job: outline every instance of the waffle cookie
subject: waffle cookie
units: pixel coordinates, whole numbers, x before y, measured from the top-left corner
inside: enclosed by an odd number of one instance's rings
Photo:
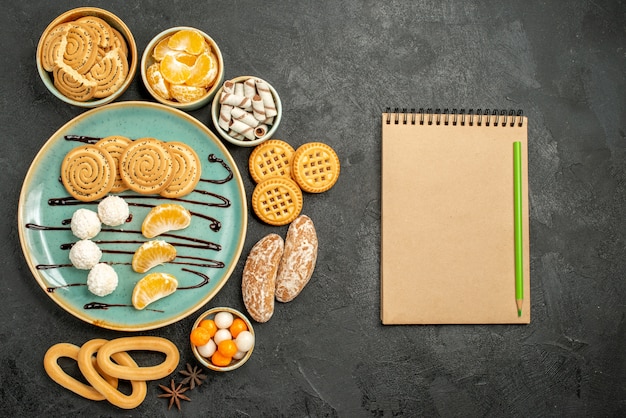
[[[278,226],[285,225],[291,222],[300,214],[303,204],[303,198],[301,190],[293,180],[285,177],[271,177],[257,184],[253,192],[251,201],[253,209],[258,218],[268,224]]]
[[[255,147],[249,158],[249,171],[254,181],[259,183],[268,178],[277,176],[282,177],[290,177],[291,169],[291,160],[295,151],[291,145],[281,140],[275,139],[271,139]]]
[[[175,141],[165,143],[168,147],[172,159],[173,169],[173,178],[169,185],[160,193],[162,197],[172,198],[181,197],[188,194],[193,191],[200,179],[201,173],[201,162],[196,152],[191,147],[184,143]]]
[[[339,159],[335,151],[329,145],[319,142],[312,142],[301,145],[296,151],[292,159],[291,172],[292,177],[303,191],[311,193],[320,193],[329,190],[337,181],[340,171],[340,164]]]
[[[115,178],[115,162],[112,156],[105,150],[100,147],[90,144],[77,147],[68,152],[64,158],[61,167],[61,179],[64,186],[71,196],[81,201],[93,201],[105,197],[111,190],[114,184]]]
[[[104,149],[112,156],[115,162],[115,181],[110,193],[118,193],[127,190],[128,187],[121,177],[119,167],[121,154],[132,141],[128,138],[123,136],[114,135],[103,138],[96,143],[95,145]]]
[[[159,194],[168,187],[173,178],[173,167],[172,158],[166,143],[154,138],[141,138],[132,142],[124,151],[120,157],[120,174],[129,189],[141,194]]]

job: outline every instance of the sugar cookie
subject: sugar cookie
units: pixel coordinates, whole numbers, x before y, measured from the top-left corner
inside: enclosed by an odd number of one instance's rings
[[[318,193],[326,191],[332,187],[337,181],[340,171],[340,164],[339,159],[335,151],[329,145],[319,142],[311,142],[300,146],[296,151],[292,160],[291,174],[294,179],[301,188],[303,190],[310,193]]]
[[[109,155],[107,151],[94,145],[87,144],[82,146],[77,147],[68,152],[64,158],[61,167],[61,179],[64,186],[70,195],[79,200],[84,201],[93,201],[104,197],[110,192],[114,184],[115,176],[115,160]]]
[[[259,183],[267,178],[277,176],[286,177],[290,178],[291,168],[291,160],[295,151],[291,145],[279,139],[271,139],[255,147],[249,158],[249,170],[252,177],[256,183]]]
[[[120,157],[120,173],[123,180],[130,189],[141,194],[158,194],[167,188],[172,180],[172,174],[173,170],[172,159],[167,146],[160,140],[153,138],[142,138],[134,141],[127,147]]]
[[[279,226],[288,224],[292,221],[300,214],[303,204],[303,198],[301,190],[293,180],[285,177],[271,177],[256,185],[252,195],[252,204],[255,214],[263,221],[271,225]]]

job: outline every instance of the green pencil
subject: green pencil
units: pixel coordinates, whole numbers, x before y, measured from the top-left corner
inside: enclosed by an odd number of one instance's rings
[[[515,293],[518,317],[522,316],[522,308],[524,296],[523,275],[523,248],[522,225],[522,179],[521,142],[513,142],[514,164],[514,228],[515,250]]]

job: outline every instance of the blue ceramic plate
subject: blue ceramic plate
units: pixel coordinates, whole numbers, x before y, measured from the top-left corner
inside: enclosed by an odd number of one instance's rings
[[[87,322],[105,328],[123,331],[137,331],[158,328],[181,320],[205,305],[227,282],[241,254],[247,227],[247,210],[244,186],[236,164],[225,147],[206,126],[184,112],[158,104],[145,102],[119,102],[85,112],[63,126],[47,141],[35,158],[26,176],[20,196],[18,218],[21,246],[31,271],[44,292],[66,311]],[[75,269],[69,260],[69,247],[78,240],[70,230],[69,220],[77,209],[86,208],[97,211],[97,202],[87,203],[72,199],[60,181],[61,160],[72,148],[105,136],[122,135],[131,138],[152,137],[165,141],[180,141],[192,146],[202,161],[201,180],[192,193],[177,200],[143,195],[128,191],[118,194],[128,202],[132,216],[124,225],[117,227],[103,226],[103,230],[93,239],[103,252],[102,261],[112,266],[118,274],[119,284],[114,292],[104,298],[93,295],[86,286],[88,271]],[[146,240],[141,233],[141,225],[150,208],[161,203],[179,203],[193,213],[189,228],[158,237],[174,245],[178,251],[175,261],[154,268],[143,274],[135,273],[130,265],[134,251]],[[179,285],[174,293],[151,304],[143,310],[136,310],[130,301],[136,281],[151,272],[167,272],[177,277]]]

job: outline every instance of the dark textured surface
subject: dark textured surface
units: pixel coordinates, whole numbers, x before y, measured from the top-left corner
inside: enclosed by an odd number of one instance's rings
[[[83,111],[60,102],[46,90],[35,69],[35,51],[40,33],[57,14],[82,4],[68,1],[10,2],[0,18],[3,43],[0,94],[2,137],[1,240],[0,414],[7,416],[394,416],[620,416],[626,415],[626,290],[624,265],[626,238],[626,132],[626,8],[623,1],[375,1],[309,2],[152,1],[148,2],[89,2],[115,12],[133,30],[140,53],[153,35],[175,25],[196,26],[211,35],[223,49],[227,77],[254,74],[270,81],[281,95],[285,111],[277,136],[296,146],[315,139],[335,147],[343,163],[340,181],[330,192],[305,197],[304,212],[315,220],[320,242],[318,265],[311,283],[293,303],[279,306],[270,322],[256,327],[258,339],[253,358],[242,369],[226,374],[209,373],[206,383],[188,394],[193,401],[183,403],[183,412],[167,411],[167,401],[157,398],[159,382],[149,382],[147,399],[136,410],[124,411],[111,405],[84,400],[53,383],[43,371],[42,358],[48,347],[60,340],[80,344],[94,337],[111,338],[124,335],[85,324],[63,311],[40,290],[25,263],[19,243],[16,214],[22,181],[36,152],[60,126]],[[379,319],[380,114],[385,106],[427,107],[522,108],[529,119],[532,299],[532,323],[528,326],[381,326]],[[243,308],[239,284],[245,256],[255,241],[270,232],[285,233],[285,228],[268,227],[251,215],[244,253],[230,281],[209,305]],[[193,361],[186,336],[196,314],[182,321],[147,334],[170,338],[181,348],[182,362]],[[138,75],[121,100],[149,100]],[[250,149],[228,147],[244,172]],[[190,113],[211,126],[208,107]],[[244,175],[248,194],[252,189],[252,179]]]

